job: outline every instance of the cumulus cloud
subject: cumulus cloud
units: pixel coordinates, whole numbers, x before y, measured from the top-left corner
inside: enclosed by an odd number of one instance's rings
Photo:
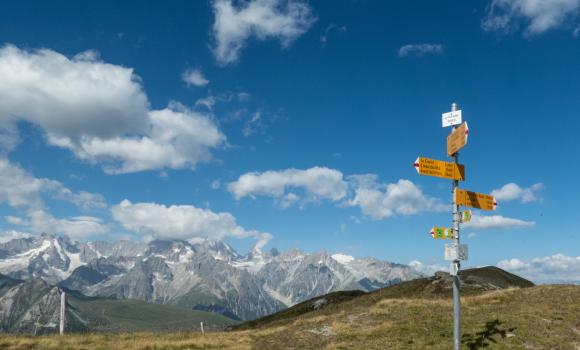
[[[10,217],[5,218],[11,223],[25,227],[29,231],[36,234],[42,233],[61,234],[69,236],[77,239],[100,235],[104,234],[109,232],[109,227],[99,218],[91,216],[77,216],[66,218],[55,218],[49,213],[42,209],[32,209],[27,212],[26,218]]]
[[[7,159],[0,158],[0,184],[0,201],[8,204],[13,207],[31,207],[38,208],[42,206],[42,195],[46,194],[56,199],[68,201],[84,209],[101,208],[106,207],[105,199],[99,194],[93,193],[85,191],[75,192],[71,190],[58,181],[42,178],[37,178],[18,166],[10,163]]]
[[[301,199],[307,201],[317,201],[325,199],[333,201],[338,201],[344,198],[347,194],[348,185],[343,178],[343,174],[337,170],[324,167],[314,167],[306,170],[294,169],[289,169],[278,171],[252,172],[244,174],[235,181],[228,184],[228,190],[237,200],[246,196],[253,197],[260,195],[273,197],[281,200],[282,206],[288,206]],[[303,196],[289,191],[298,190],[304,192]]]
[[[192,111],[177,103],[172,103],[168,108],[150,112],[150,124],[146,136],[126,137],[118,137],[109,139],[89,138],[78,144],[72,144],[66,140],[52,140],[56,144],[70,149],[81,159],[102,163],[104,172],[112,174],[127,173],[164,168],[178,169],[195,167],[197,163],[211,160],[211,149],[223,144],[226,138],[211,119]]]
[[[521,187],[515,183],[508,183],[500,188],[492,191],[491,194],[499,201],[504,201],[519,200],[523,203],[527,203],[541,201],[541,197],[538,196],[538,192],[543,189],[543,183],[537,183],[529,187],[525,188]]]
[[[448,210],[450,206],[426,195],[415,184],[408,180],[402,179],[395,183],[380,183],[377,175],[371,174],[365,175],[355,175],[348,177],[354,186],[354,197],[347,202],[351,206],[359,206],[364,214],[374,219],[378,220],[390,217],[395,214],[406,215],[418,214],[419,212],[432,211],[436,212]]]
[[[147,122],[148,101],[143,91],[138,78],[131,69],[94,60],[94,55],[78,55],[70,59],[59,53],[46,49],[30,52],[8,45],[0,48],[0,79],[3,83],[0,87],[0,98],[3,102],[0,106],[0,120],[4,121],[25,120],[40,127],[48,134],[55,137],[68,139],[72,142],[77,142],[83,137],[93,137],[106,138],[146,128]]]
[[[139,77],[134,74],[132,69],[99,61],[97,55],[91,52],[78,55],[70,59],[59,53],[46,49],[28,52],[9,45],[0,48],[0,78],[3,82],[0,92],[0,99],[7,102],[0,105],[0,127],[3,133],[15,132],[14,124],[20,121],[26,121],[40,128],[44,133],[49,144],[68,149],[79,158],[89,162],[102,164],[104,171],[113,174],[166,168],[194,168],[199,162],[211,160],[211,150],[225,143],[225,137],[210,117],[190,110],[175,102],[161,110],[150,110],[147,98],[142,88]],[[15,145],[13,140],[6,145]]]
[[[187,69],[182,75],[182,80],[189,86],[193,85],[196,86],[203,87],[201,86],[206,86],[209,82],[209,80],[205,78],[201,70],[197,69]]]
[[[256,247],[261,248],[272,238],[272,234],[251,230],[247,230],[238,225],[234,216],[226,212],[216,213],[208,209],[198,208],[191,205],[175,205],[167,206],[155,203],[133,203],[128,200],[124,200],[110,209],[114,219],[127,229],[147,235],[153,238],[164,239],[174,239],[189,240],[203,238],[218,239],[228,236],[239,238],[253,237],[257,240]]]
[[[509,31],[517,28],[520,23],[525,23],[525,35],[536,35],[561,26],[570,20],[576,19],[580,9],[580,0],[492,0],[485,18],[482,23],[482,29],[489,31]]]
[[[252,172],[241,175],[238,180],[227,184],[228,191],[237,199],[248,197],[266,196],[275,198],[278,205],[283,208],[287,208],[297,203],[317,202],[323,200],[337,202],[341,206],[357,206],[361,208],[363,214],[377,220],[387,218],[396,214],[405,215],[411,215],[423,212],[436,212],[448,210],[450,206],[426,195],[411,181],[402,179],[395,183],[380,183],[377,175],[371,174],[350,176],[345,179],[343,175],[339,170],[322,167],[315,167],[304,170],[292,168],[278,171]]]
[[[297,0],[256,0],[240,2],[237,6],[232,0],[214,0],[212,4],[215,20],[213,27],[213,38],[215,42],[213,52],[219,64],[225,65],[235,62],[239,57],[240,52],[244,46],[246,41],[252,37],[262,40],[273,38],[279,40],[283,47],[287,47],[296,39],[307,31],[316,19],[310,6],[305,2]]]
[[[420,273],[427,276],[432,276],[435,272],[442,271],[449,272],[449,266],[444,266],[437,264],[425,264],[417,260],[412,260],[408,265],[415,270]]]
[[[475,229],[514,229],[531,228],[535,226],[535,222],[531,221],[526,221],[518,219],[506,217],[499,215],[484,216],[480,215],[474,215],[470,221],[462,225],[466,228]]]
[[[569,256],[562,254],[555,254],[555,255],[531,259],[526,261],[515,258],[503,260],[496,265],[501,268],[531,280],[537,283],[571,283],[580,284],[580,256]]]
[[[0,181],[3,185],[0,189],[0,203],[6,203],[12,207],[25,210],[25,217],[13,216],[5,216],[4,219],[10,224],[24,227],[32,233],[40,233],[44,232],[61,234],[65,234],[75,238],[80,238],[107,233],[110,229],[99,218],[88,216],[79,216],[68,218],[55,218],[44,209],[43,196],[48,196],[54,199],[68,201],[83,209],[106,208],[106,203],[103,197],[99,194],[83,191],[75,192],[57,181],[44,178],[37,178],[18,166],[10,163],[7,159],[0,158]]]
[[[417,56],[422,56],[430,54],[434,54],[436,55],[443,54],[444,50],[442,45],[438,44],[408,44],[403,46],[398,49],[398,57]]]

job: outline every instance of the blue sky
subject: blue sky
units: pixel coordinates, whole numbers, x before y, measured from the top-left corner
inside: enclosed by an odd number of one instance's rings
[[[456,101],[470,125],[469,144],[461,151],[460,162],[466,166],[467,179],[460,187],[498,195],[500,206],[496,212],[475,212],[473,225],[462,229],[463,240],[471,249],[467,265],[496,264],[541,280],[557,273],[554,279],[573,280],[580,270],[580,242],[575,215],[580,210],[575,180],[580,166],[577,143],[580,62],[580,0],[546,1],[513,0],[416,2],[263,0],[246,2],[216,1],[173,1],[169,3],[118,2],[81,3],[65,1],[8,3],[0,15],[0,143],[2,147],[0,174],[6,189],[0,193],[3,239],[48,231],[81,239],[224,238],[243,253],[257,243],[284,250],[294,246],[304,250],[377,257],[398,262],[420,261],[424,270],[443,265],[443,242],[432,240],[428,234],[431,226],[449,225],[450,181],[417,175],[412,165],[417,155],[445,160],[445,138],[450,129],[441,127],[441,115]]]

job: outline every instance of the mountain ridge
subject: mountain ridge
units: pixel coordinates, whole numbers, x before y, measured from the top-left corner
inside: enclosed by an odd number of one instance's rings
[[[222,240],[208,240],[193,243],[177,240],[157,240],[145,243],[127,241],[107,242],[72,242],[68,237],[45,235],[13,240],[0,245],[0,273],[19,279],[41,278],[51,284],[78,291],[85,295],[123,299],[133,299],[194,309],[218,312],[236,319],[247,320],[267,315],[316,296],[342,290],[358,290],[369,291],[422,276],[410,266],[383,261],[375,258],[350,259],[339,261],[326,252],[306,253],[294,248],[282,253],[275,249],[265,252],[255,249],[243,256]]]

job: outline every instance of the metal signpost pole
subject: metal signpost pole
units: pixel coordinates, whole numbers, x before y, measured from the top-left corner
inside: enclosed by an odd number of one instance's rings
[[[460,310],[460,282],[459,278],[460,260],[457,259],[451,262],[451,272],[453,272],[453,301],[454,323],[454,350],[460,350],[461,346],[460,337],[461,339]],[[458,180],[453,180],[453,222],[454,242],[457,248],[460,243],[459,228],[459,209],[454,194],[458,186]],[[452,157],[454,163],[458,164],[459,152],[456,152]],[[451,110],[452,112],[457,111],[457,104],[452,102]]]
[[[450,274],[453,279],[453,313],[454,319],[453,336],[454,350],[461,350],[461,320],[460,289],[460,261],[468,259],[468,246],[460,243],[460,223],[471,221],[471,210],[459,211],[460,206],[468,207],[491,211],[496,210],[497,202],[494,196],[483,193],[469,191],[458,188],[459,181],[465,181],[465,166],[458,163],[459,151],[467,144],[469,132],[467,122],[462,119],[462,111],[457,109],[457,103],[452,103],[451,112],[442,113],[442,128],[453,126],[452,132],[447,137],[447,156],[452,158],[452,163],[423,157],[417,157],[413,165],[416,170],[420,175],[424,175],[452,179],[452,192],[453,196],[452,215],[452,228],[436,226],[431,229],[430,234],[434,239],[452,239],[453,243],[445,244],[444,259],[450,262]]]
[[[63,290],[61,293],[60,313],[60,316],[59,333],[61,336],[64,334],[65,324],[65,316],[66,294]]]

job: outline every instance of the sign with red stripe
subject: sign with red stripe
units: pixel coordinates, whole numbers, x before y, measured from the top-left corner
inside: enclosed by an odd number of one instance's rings
[[[419,174],[463,181],[465,181],[465,172],[464,165],[421,157],[418,157],[414,163],[414,167]]]

